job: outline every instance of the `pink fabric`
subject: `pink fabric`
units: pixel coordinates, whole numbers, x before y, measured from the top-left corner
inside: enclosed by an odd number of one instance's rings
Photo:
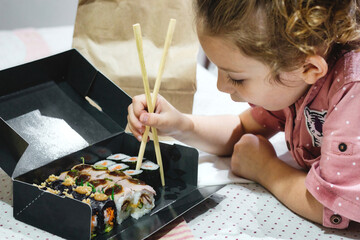
[[[193,240],[195,239],[192,233],[190,228],[182,217],[179,217],[168,225],[163,228],[158,232],[151,236],[148,240],[177,240]]]
[[[30,61],[42,58],[50,55],[51,53],[50,49],[46,42],[42,37],[36,30],[32,29],[28,28],[30,29],[23,29],[15,30],[14,33],[24,44],[26,48],[26,52],[25,61]]]
[[[350,219],[360,223],[360,64],[360,54],[353,51],[346,54],[329,66],[329,73],[323,78],[318,80],[301,99],[291,106],[278,112],[269,112],[259,107],[252,107],[252,114],[256,121],[265,127],[285,131],[285,136],[288,147],[293,157],[302,168],[309,170],[306,180],[306,187],[315,198],[324,205],[324,226],[336,228],[347,228]],[[333,223],[339,214],[341,220]]]

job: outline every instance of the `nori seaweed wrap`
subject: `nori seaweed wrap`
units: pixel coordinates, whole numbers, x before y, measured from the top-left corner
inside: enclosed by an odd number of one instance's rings
[[[62,180],[54,180],[56,181],[49,182],[47,183],[47,187],[54,190],[60,191],[59,195],[64,195],[64,191],[65,192],[69,194],[73,191],[73,187],[74,186],[65,184],[63,183],[67,183]]]
[[[107,196],[105,194],[95,193],[93,197],[90,197],[90,204],[92,211],[92,233],[94,234],[98,233],[102,233],[111,231],[116,223],[116,215],[117,217],[115,202],[112,200]],[[102,200],[96,200],[99,195],[102,199],[105,195],[105,198]]]
[[[140,169],[143,170],[143,175],[141,180],[143,180],[147,184],[155,188],[161,186],[160,170],[159,165],[151,161],[146,161],[144,162],[143,162]]]

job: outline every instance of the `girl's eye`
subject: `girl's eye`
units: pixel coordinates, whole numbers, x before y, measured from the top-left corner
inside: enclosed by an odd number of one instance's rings
[[[230,82],[231,84],[236,85],[234,86],[241,85],[242,84],[244,80],[242,79],[236,79],[230,78],[232,77],[228,74],[227,73],[227,78]]]

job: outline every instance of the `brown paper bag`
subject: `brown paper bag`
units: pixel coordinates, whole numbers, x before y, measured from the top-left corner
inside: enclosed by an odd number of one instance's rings
[[[192,0],[79,0],[73,39],[73,47],[80,51],[85,57],[105,75],[131,96],[144,93],[143,85],[135,40],[132,25],[140,22],[143,38],[143,48],[146,66],[151,90],[153,89],[162,53],[169,21],[172,17],[177,20],[175,30],[166,61],[160,89],[160,93],[181,112],[192,113],[193,98],[196,88],[196,62],[199,45],[195,31],[192,4]]]

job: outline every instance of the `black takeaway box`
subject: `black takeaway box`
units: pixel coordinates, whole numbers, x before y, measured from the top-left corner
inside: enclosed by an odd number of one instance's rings
[[[0,167],[13,179],[13,214],[16,219],[67,239],[89,239],[91,235],[91,209],[89,205],[76,199],[60,196],[41,190],[32,184],[40,184],[52,174],[58,175],[83,161],[90,164],[105,158],[111,154],[120,153],[134,156],[138,154],[140,144],[133,136],[124,132],[127,121],[127,108],[132,99],[84,59],[76,50],[73,49],[59,54],[23,65],[0,71]],[[165,175],[166,187],[156,187],[155,206],[150,213],[136,220],[130,217],[117,226],[110,232],[96,236],[95,239],[143,239],[149,236],[217,191],[219,187],[197,188],[198,153],[196,149],[174,144],[160,143]],[[151,141],[146,148],[144,157],[155,162],[155,151]]]

